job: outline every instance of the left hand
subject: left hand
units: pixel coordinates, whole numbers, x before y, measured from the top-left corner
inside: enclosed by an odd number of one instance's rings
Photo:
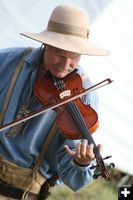
[[[81,143],[78,143],[77,148],[76,146],[76,150],[72,150],[66,145],[64,145],[65,151],[72,157],[73,157],[77,165],[78,164],[80,166],[85,166],[90,164],[91,162],[95,157],[93,150],[94,146],[94,144],[92,144],[88,145],[88,143],[87,139],[83,139]],[[100,152],[102,150],[102,146],[100,143],[97,147]]]

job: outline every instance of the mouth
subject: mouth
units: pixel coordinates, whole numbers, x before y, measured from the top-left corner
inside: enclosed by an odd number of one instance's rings
[[[60,71],[65,71],[63,67],[61,66],[57,66],[57,70]]]
[[[68,70],[64,69],[65,68],[61,66],[57,66],[57,68],[59,72],[64,72],[69,73],[73,70],[70,68],[66,69]]]

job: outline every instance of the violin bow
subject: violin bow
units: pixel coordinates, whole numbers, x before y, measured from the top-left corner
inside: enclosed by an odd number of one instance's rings
[[[58,103],[51,106],[51,105],[46,108],[43,109],[37,112],[33,112],[33,113],[25,117],[20,118],[22,119],[17,119],[12,122],[1,126],[0,128],[0,132],[7,129],[24,122],[33,118],[42,114],[51,110],[53,110],[58,107],[63,105],[69,102],[77,99],[82,97],[84,95],[95,90],[105,86],[113,82],[110,78],[108,78],[104,80],[84,90],[80,92],[74,96],[68,97],[68,98],[64,100],[60,100],[62,101]]]

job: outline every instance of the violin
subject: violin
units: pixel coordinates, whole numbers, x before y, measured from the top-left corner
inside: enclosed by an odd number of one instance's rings
[[[104,159],[110,158],[109,156],[103,159],[102,158],[100,153],[91,135],[93,133],[97,130],[99,124],[98,120],[98,116],[94,109],[89,105],[85,105],[82,101],[81,98],[77,98],[64,104],[60,106],[55,108],[55,110],[57,113],[57,123],[60,130],[64,137],[68,139],[78,139],[82,138],[87,139],[89,144],[93,143],[94,145],[94,152],[97,163],[97,166],[93,166],[92,168],[98,167],[100,171],[100,173],[98,174],[94,174],[94,179],[96,179],[100,176],[102,176],[107,181],[109,181],[111,177],[111,174],[109,169],[114,167],[114,163],[111,163],[109,167],[107,168],[104,163]],[[75,96],[80,93],[81,93],[85,90],[82,85],[82,81],[80,76],[76,73],[71,73],[71,74],[64,78],[63,79],[57,78],[49,74],[44,77],[40,79],[36,82],[34,90],[35,94],[44,106],[51,106],[55,104],[57,104],[64,99],[66,100],[71,97]]]

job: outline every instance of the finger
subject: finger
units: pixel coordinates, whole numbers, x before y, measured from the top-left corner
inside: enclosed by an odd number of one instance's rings
[[[81,158],[80,151],[81,147],[81,143],[78,143],[76,149],[75,158],[81,159],[79,158]]]
[[[67,146],[69,145],[64,145],[64,148],[67,153],[71,156],[74,157],[76,153],[76,152],[72,150]]]
[[[89,160],[93,160],[95,156],[93,151],[94,149],[94,144],[90,144],[87,148],[86,156],[89,158],[91,159]]]
[[[87,147],[88,143],[89,142],[85,139],[84,138],[81,144],[81,148],[80,151],[81,157],[85,157],[86,155]]]

